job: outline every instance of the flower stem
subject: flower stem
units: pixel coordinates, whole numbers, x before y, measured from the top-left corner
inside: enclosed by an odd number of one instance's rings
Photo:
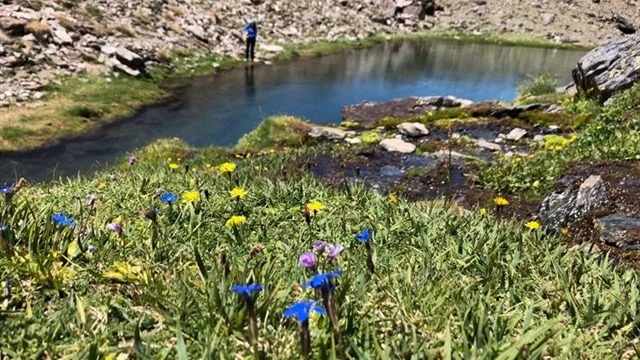
[[[375,268],[372,257],[372,251],[371,244],[368,242],[365,243],[367,254],[367,267],[370,275],[373,275],[375,272]]]
[[[257,322],[253,300],[250,296],[246,296],[245,298],[247,313],[249,320],[250,342],[252,346],[255,358],[257,359],[259,358],[259,354],[257,346],[258,340]]]
[[[301,354],[304,359],[309,358],[311,354],[311,344],[309,326],[309,320],[304,321],[299,323],[300,331],[300,336]]]
[[[326,284],[322,289],[323,304],[326,310],[331,323],[332,329],[332,335],[334,343],[336,348],[340,349],[340,335],[338,314],[337,313],[335,304],[330,286],[330,284]]]

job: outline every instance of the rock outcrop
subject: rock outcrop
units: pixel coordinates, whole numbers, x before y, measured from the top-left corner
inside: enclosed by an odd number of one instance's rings
[[[633,35],[614,39],[591,51],[581,58],[572,72],[572,76],[579,93],[585,94],[603,103],[617,92],[630,88],[636,82],[640,80],[640,35]]]

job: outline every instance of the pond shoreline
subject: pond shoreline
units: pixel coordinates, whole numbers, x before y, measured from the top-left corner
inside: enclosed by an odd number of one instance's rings
[[[64,142],[90,134],[104,126],[121,123],[146,108],[164,104],[175,96],[176,89],[171,86],[184,81],[189,82],[198,77],[207,76],[244,66],[245,62],[224,58],[217,69],[210,67],[196,66],[196,72],[189,74],[176,72],[168,73],[152,69],[153,78],[145,80],[117,77],[110,82],[102,81],[98,78],[68,78],[53,91],[53,95],[29,109],[28,106],[7,108],[0,110],[0,118],[15,109],[19,109],[20,115],[14,123],[18,124],[11,141],[1,140],[4,134],[0,133],[0,153],[5,154],[30,152],[38,149],[43,150]],[[390,36],[379,36],[353,41],[341,41],[330,43],[320,41],[309,45],[293,45],[285,47],[285,51],[272,57],[270,61],[280,63],[304,58],[322,56],[337,53],[342,51],[362,49],[388,42],[405,41],[451,41],[456,42],[497,44],[505,46],[517,46],[568,49],[585,49],[571,44],[557,44],[538,39],[514,40],[507,36],[478,36],[454,33],[430,32],[415,33]],[[53,113],[46,125],[41,128],[20,130],[20,119],[30,118],[39,112]],[[129,86],[126,82],[133,82],[145,95],[131,96],[124,94],[116,94],[117,100],[109,102],[110,96],[95,96],[102,92],[106,93],[128,91]],[[91,87],[83,85],[88,81],[93,87],[94,94],[84,95],[83,90]],[[263,62],[253,66],[270,66]],[[210,56],[200,61],[210,61]],[[122,86],[112,84],[123,82]],[[113,109],[114,102],[119,105]]]

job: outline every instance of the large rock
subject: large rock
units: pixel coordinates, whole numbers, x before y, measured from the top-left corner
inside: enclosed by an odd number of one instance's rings
[[[115,54],[116,58],[120,63],[129,68],[135,71],[145,72],[145,64],[143,60],[140,56],[133,52],[127,49],[122,47],[117,47]]]
[[[386,150],[390,152],[411,153],[416,150],[416,146],[412,143],[406,142],[400,139],[385,139],[380,142],[380,146],[381,146]]]
[[[597,222],[600,233],[600,241],[608,245],[617,247],[626,250],[635,250],[640,249],[640,219],[630,217],[616,213],[597,219]]]
[[[618,14],[616,14],[613,18],[614,22],[615,22],[617,27],[622,33],[627,34],[632,34],[636,33],[636,29],[632,23],[631,24],[630,20]]]
[[[640,35],[635,35],[613,39],[603,45],[589,52],[581,58],[572,72],[572,76],[579,93],[585,94],[603,103],[615,93],[629,88],[640,79]]]
[[[55,43],[59,45],[69,45],[73,44],[73,40],[71,37],[64,29],[60,28],[61,29],[57,29],[52,32],[54,44]]]
[[[309,134],[310,137],[317,138],[323,137],[332,140],[336,140],[345,138],[347,136],[348,132],[336,128],[328,127],[313,127]]]
[[[398,131],[402,134],[411,137],[419,137],[428,135],[429,131],[424,124],[420,123],[413,123],[405,122],[407,123],[402,123],[397,126]]]
[[[484,139],[480,139],[475,143],[478,147],[492,151],[502,151],[502,149],[500,145],[490,142]]]
[[[606,204],[608,199],[605,185],[601,176],[595,176],[593,175],[589,177],[576,188],[571,178],[561,180],[565,185],[564,189],[560,191],[555,191],[548,195],[543,201],[540,208],[539,213],[540,218],[543,224],[551,230],[558,231],[564,228],[591,212]]]
[[[526,137],[527,132],[526,130],[519,128],[514,128],[510,133],[506,135],[506,139],[509,140],[513,141],[517,141],[521,140],[525,135]]]

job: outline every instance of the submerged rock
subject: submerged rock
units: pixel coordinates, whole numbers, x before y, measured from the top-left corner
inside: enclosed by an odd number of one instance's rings
[[[542,223],[550,229],[556,231],[563,229],[573,222],[578,220],[591,211],[595,210],[606,204],[608,200],[606,188],[602,177],[593,175],[588,178],[578,187],[572,186],[572,179],[561,179],[560,183],[565,183],[566,187],[560,192],[554,192],[548,195],[543,201],[540,207],[539,214]]]
[[[419,137],[428,135],[429,131],[424,124],[420,123],[411,123],[405,122],[407,123],[402,123],[397,126],[398,131],[402,134],[411,137]]]
[[[571,73],[579,93],[585,94],[603,103],[615,93],[629,88],[640,79],[640,35],[635,35],[613,39],[589,52],[581,58]]]
[[[597,220],[597,222],[600,232],[600,241],[608,245],[614,246],[626,250],[633,250],[640,249],[640,219],[630,217],[616,213],[604,217]]]
[[[404,141],[400,139],[385,139],[380,142],[380,145],[387,151],[391,152],[410,153],[414,152],[416,150],[416,146],[414,144]]]

